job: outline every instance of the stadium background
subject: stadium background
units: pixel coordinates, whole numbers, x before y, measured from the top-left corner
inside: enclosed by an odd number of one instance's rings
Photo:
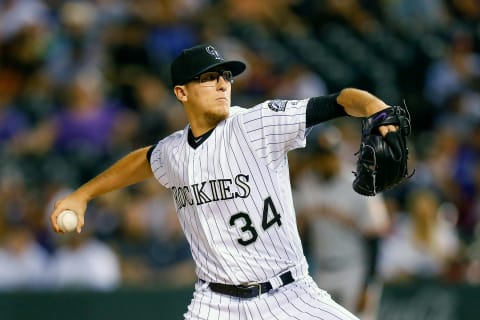
[[[158,310],[151,306],[164,301],[163,315],[168,314],[168,298],[177,293],[180,301],[188,301],[194,276],[189,252],[172,211],[170,195],[154,183],[145,183],[99,198],[89,208],[85,232],[80,236],[57,236],[51,232],[47,219],[52,203],[62,194],[84,182],[131,149],[150,144],[187,123],[181,107],[174,99],[168,83],[168,62],[183,48],[202,42],[214,43],[229,57],[247,61],[248,71],[234,82],[234,104],[249,106],[272,97],[292,99],[335,92],[348,85],[368,90],[390,104],[407,103],[412,115],[411,159],[417,173],[408,185],[385,194],[389,205],[403,211],[407,193],[428,189],[437,194],[461,241],[460,250],[441,272],[414,286],[417,275],[383,293],[383,297],[394,296],[377,311],[379,319],[407,319],[396,311],[414,305],[408,319],[439,319],[438,312],[448,319],[477,319],[478,315],[473,302],[480,297],[477,286],[480,281],[480,229],[478,222],[480,211],[480,57],[480,2],[473,0],[317,0],[135,0],[62,1],[58,0],[2,0],[0,5],[0,263],[1,319],[30,318],[26,306],[42,306],[45,318],[62,301],[81,301],[88,305],[97,299],[118,310],[126,310],[129,301],[153,317]],[[94,274],[64,282],[58,277],[60,273],[89,267],[81,265],[91,257],[103,266]],[[59,252],[67,256],[85,244],[89,245],[89,258],[77,257],[71,265],[51,262]],[[80,318],[93,319],[103,313],[94,305],[91,314],[75,313]]]

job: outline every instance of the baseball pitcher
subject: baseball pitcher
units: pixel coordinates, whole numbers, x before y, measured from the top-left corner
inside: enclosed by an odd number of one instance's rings
[[[242,61],[225,60],[212,45],[199,45],[183,51],[171,64],[171,76],[173,92],[184,108],[189,122],[185,128],[162,139],[155,146],[148,146],[132,152],[57,203],[51,215],[51,222],[55,231],[61,232],[55,219],[63,210],[70,209],[77,213],[79,220],[76,230],[81,231],[88,202],[98,196],[152,177],[171,191],[181,225],[191,248],[198,278],[192,300],[184,315],[185,319],[357,319],[354,315],[332,300],[327,292],[319,288],[308,274],[308,267],[299,237],[291,192],[287,155],[288,151],[305,146],[307,128],[339,116],[368,117],[381,111],[386,112],[393,108],[369,93],[361,90],[349,88],[335,94],[298,100],[269,100],[250,108],[231,107],[231,90],[234,77],[243,72],[246,66]],[[378,125],[376,133],[379,137],[391,136],[399,131],[395,121]]]

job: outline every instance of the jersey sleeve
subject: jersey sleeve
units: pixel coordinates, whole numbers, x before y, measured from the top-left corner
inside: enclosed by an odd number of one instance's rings
[[[164,148],[165,146],[165,140],[162,140],[156,144],[151,150],[149,159],[151,168],[154,175],[157,180],[164,186],[168,188],[169,186],[167,170],[166,165]]]
[[[285,162],[288,151],[299,148],[305,147],[306,141],[306,110],[308,99],[303,100],[268,100],[250,109],[242,115],[242,123],[251,145],[255,152],[269,165],[276,167]]]

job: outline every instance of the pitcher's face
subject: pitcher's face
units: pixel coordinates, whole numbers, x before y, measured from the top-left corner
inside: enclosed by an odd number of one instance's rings
[[[225,120],[228,117],[231,104],[231,90],[232,76],[230,71],[210,71],[202,74],[186,84],[182,86],[182,90],[181,97],[176,93],[180,101],[186,106],[187,112],[191,114],[194,118],[202,117],[207,124],[213,127],[221,121]]]

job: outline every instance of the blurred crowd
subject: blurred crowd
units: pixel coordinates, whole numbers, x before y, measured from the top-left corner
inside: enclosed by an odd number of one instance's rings
[[[0,5],[0,290],[86,287],[102,290],[125,286],[179,286],[194,282],[193,263],[176,217],[170,193],[152,180],[96,199],[88,208],[85,232],[80,235],[54,235],[47,219],[55,199],[103,170],[121,156],[138,147],[153,144],[166,135],[187,125],[181,105],[174,99],[169,82],[169,61],[184,48],[206,42],[216,45],[226,57],[246,61],[248,70],[233,83],[233,104],[248,107],[271,98],[298,99],[336,92],[351,85],[371,92],[390,104],[406,104],[411,112],[413,131],[409,141],[410,163],[414,176],[405,184],[372,199],[360,199],[351,194],[352,172],[359,139],[359,121],[346,118],[331,122],[312,132],[308,149],[291,153],[292,183],[297,199],[299,226],[312,267],[321,283],[337,283],[328,277],[344,277],[328,272],[354,260],[353,270],[344,270],[357,280],[359,293],[372,281],[395,281],[418,277],[431,277],[462,283],[480,283],[480,2],[473,0],[378,0],[241,0],[1,0]],[[319,250],[328,241],[337,244],[329,250]],[[350,304],[358,303],[358,297],[345,297]],[[333,229],[339,242],[327,237]]]

